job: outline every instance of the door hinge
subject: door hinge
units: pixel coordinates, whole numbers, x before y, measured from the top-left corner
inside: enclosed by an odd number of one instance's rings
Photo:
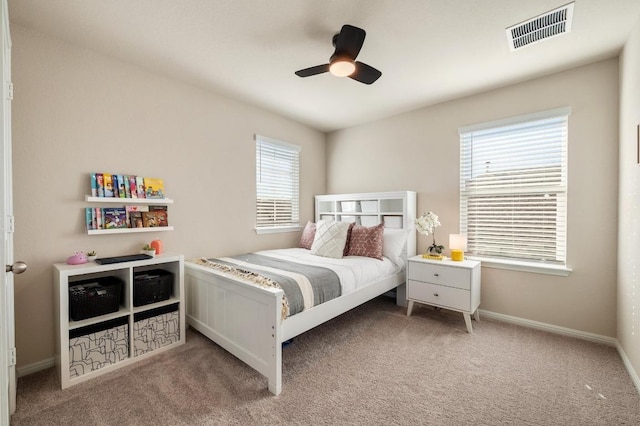
[[[16,360],[16,347],[9,349],[9,358],[8,356],[9,367],[15,366],[17,361]]]
[[[13,100],[14,87],[12,82],[8,82],[7,99],[12,100]]]
[[[14,216],[7,216],[6,228],[6,232],[9,233],[14,233],[15,225],[15,223]]]

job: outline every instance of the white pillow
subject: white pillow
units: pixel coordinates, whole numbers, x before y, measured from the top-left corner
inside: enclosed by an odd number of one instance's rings
[[[329,221],[319,220],[316,225],[316,231],[313,243],[311,247],[311,253],[320,256],[334,258],[342,258],[347,238],[348,231],[350,226],[350,222],[334,221]]]
[[[387,257],[395,264],[399,266],[403,265],[402,255],[408,235],[411,230],[385,228],[383,236],[383,256]]]

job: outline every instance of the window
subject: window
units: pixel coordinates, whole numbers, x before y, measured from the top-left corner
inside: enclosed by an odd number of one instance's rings
[[[261,136],[256,135],[256,232],[273,232],[299,229],[299,159],[300,147]]]
[[[488,258],[497,262],[501,260],[561,266],[566,266],[567,168],[567,134],[569,107],[516,118],[473,126],[460,129],[460,231],[468,236],[468,254]]]

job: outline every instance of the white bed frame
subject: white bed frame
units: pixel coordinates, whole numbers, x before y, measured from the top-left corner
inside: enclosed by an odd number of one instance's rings
[[[406,306],[405,271],[371,284],[356,291],[324,303],[282,320],[281,315],[283,291],[279,289],[263,288],[227,277],[210,268],[190,262],[185,262],[185,285],[187,304],[187,323],[194,328],[253,368],[268,379],[268,388],[276,396],[282,391],[282,343],[380,295],[397,288],[397,303]],[[386,220],[397,224],[401,216],[403,229],[412,229],[416,213],[416,193],[412,191],[333,195],[316,196],[316,221],[331,214],[335,220],[354,220],[367,216],[369,220],[376,216],[378,223]],[[344,212],[340,209],[343,201],[355,202],[359,206],[361,201],[376,201],[378,207],[375,212]],[[415,233],[410,231],[405,254],[410,257],[416,254],[416,242]]]

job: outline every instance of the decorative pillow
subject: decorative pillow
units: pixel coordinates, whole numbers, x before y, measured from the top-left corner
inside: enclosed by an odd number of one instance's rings
[[[350,226],[349,222],[333,221],[327,221],[319,220],[316,225],[316,231],[313,243],[311,247],[311,253],[320,256],[334,258],[342,258],[347,236],[348,230]]]
[[[378,259],[382,259],[383,253],[383,242],[384,224],[382,223],[372,227],[367,227],[356,224],[353,228],[351,235],[349,246],[349,256],[361,256],[370,257]]]
[[[343,252],[343,257],[348,255],[349,248],[351,235],[353,227],[355,224],[355,222],[351,222],[347,233],[347,238]]]
[[[308,221],[302,233],[299,244],[299,248],[311,249],[314,239],[316,231],[316,224]]]
[[[406,241],[410,231],[403,229],[395,229],[385,228],[383,235],[383,256],[387,257],[395,264],[399,266],[403,264],[402,254],[404,250]]]

